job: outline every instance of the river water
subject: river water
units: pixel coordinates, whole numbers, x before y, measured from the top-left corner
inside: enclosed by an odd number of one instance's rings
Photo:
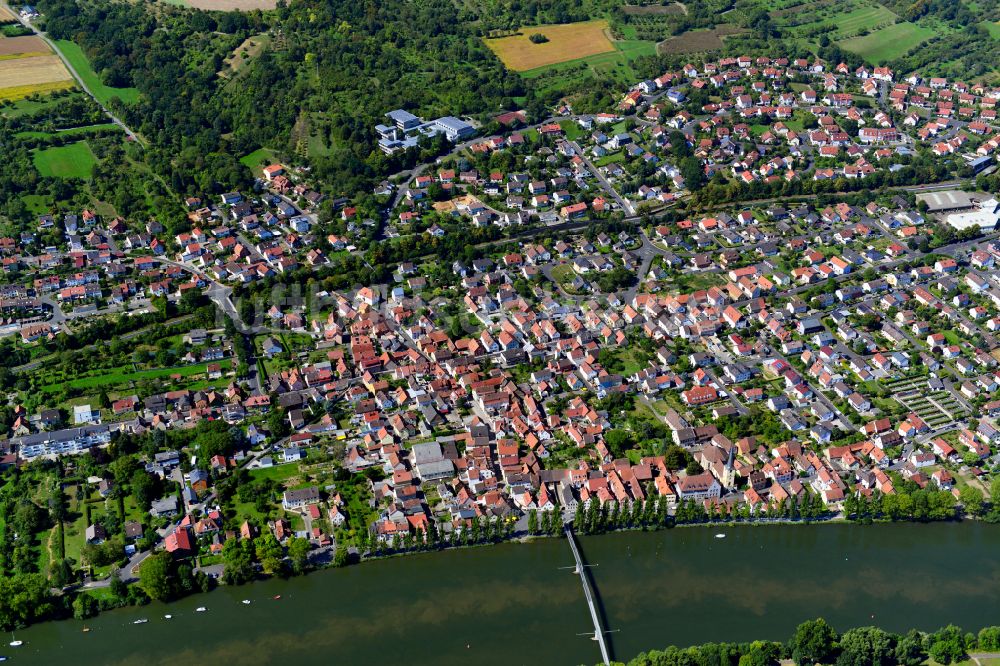
[[[109,612],[87,622],[67,621],[44,624],[16,633],[25,646],[0,649],[14,664],[147,665],[190,663],[231,664],[595,664],[601,659],[596,643],[578,635],[592,629],[579,578],[561,567],[573,565],[569,546],[560,538],[527,544],[513,544],[418,555],[317,572],[305,577],[219,590],[172,603]],[[970,524],[812,525],[676,529],[652,533],[625,533],[580,539],[585,560],[597,565],[591,572],[610,629],[613,657],[625,661],[645,649],[723,640],[787,639],[800,621],[822,615],[839,629],[870,624],[901,632],[913,627],[930,631],[951,622],[969,630],[1000,623],[1000,527]],[[132,625],[136,618],[149,618],[146,624]]]

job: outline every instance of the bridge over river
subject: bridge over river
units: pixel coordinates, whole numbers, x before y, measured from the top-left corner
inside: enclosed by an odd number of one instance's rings
[[[571,526],[567,524],[563,527],[575,560],[574,572],[579,575],[588,607],[594,627],[594,633],[592,639],[598,643],[605,666],[610,666],[611,657],[605,635],[606,632],[602,624],[590,578],[586,566],[583,562],[576,539]]]
[[[95,618],[45,623],[16,631],[21,648],[0,647],[0,655],[19,666],[108,666],[175,666],[179,661],[247,666],[394,663],[442,666],[533,664],[564,666],[598,663],[599,658],[629,660],[644,650],[713,641],[787,640],[800,622],[823,615],[837,630],[872,624],[900,633],[914,627],[931,632],[952,622],[973,633],[999,619],[1000,526],[974,522],[929,524],[726,526],[726,539],[715,539],[716,529],[697,527],[573,537],[575,568],[562,539],[545,539],[384,559],[289,579],[273,579],[192,596],[170,604],[157,603],[107,612]],[[587,637],[602,636],[604,649],[574,635],[585,630]],[[386,622],[387,608],[400,621]],[[557,570],[559,560],[575,571]]]

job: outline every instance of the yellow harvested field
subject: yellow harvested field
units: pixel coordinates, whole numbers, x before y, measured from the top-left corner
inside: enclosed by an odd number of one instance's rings
[[[68,88],[74,85],[72,78],[57,55],[43,55],[34,57],[0,60],[0,98],[15,99],[39,92]],[[56,87],[51,87],[55,84],[61,84]]]
[[[508,69],[515,71],[523,71],[608,52],[616,50],[606,33],[609,25],[605,19],[578,23],[524,27],[518,35],[485,40],[486,44],[500,59]],[[529,37],[535,34],[543,34],[549,41],[537,44],[530,41]]]
[[[48,55],[52,52],[33,52],[17,53],[6,55],[0,54],[0,60],[9,60],[33,57],[40,56]]]
[[[16,16],[12,12],[12,11],[5,6],[0,6],[0,23],[13,22],[17,20]]]
[[[206,10],[227,11],[273,10],[276,6],[276,0],[184,0],[184,4],[191,7]]]
[[[68,80],[49,83],[13,87],[9,88],[0,88],[0,101],[13,101],[25,98],[35,94],[43,95],[59,91],[68,90],[75,87],[75,81]]]
[[[27,56],[33,54],[50,54],[51,50],[45,42],[40,38],[36,36],[21,36],[10,38],[0,38],[0,56],[11,55],[16,55]]]

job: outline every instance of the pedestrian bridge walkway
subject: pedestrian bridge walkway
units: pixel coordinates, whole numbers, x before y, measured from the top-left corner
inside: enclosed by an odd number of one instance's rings
[[[570,545],[575,561],[574,573],[579,575],[590,613],[594,628],[593,640],[599,644],[603,662],[606,666],[610,666],[611,658],[605,635],[605,631],[602,625],[591,584],[584,564],[571,526],[567,524],[564,528],[567,540]]]

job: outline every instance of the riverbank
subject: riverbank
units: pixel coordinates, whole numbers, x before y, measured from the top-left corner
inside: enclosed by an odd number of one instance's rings
[[[300,575],[343,566],[356,566],[374,562],[393,560],[413,555],[436,553],[454,550],[483,548],[503,544],[529,544],[537,540],[566,538],[562,532],[551,534],[528,534],[523,532],[513,532],[509,538],[496,541],[464,544],[440,543],[420,549],[370,553],[363,558],[349,560],[339,565],[327,550],[322,552],[319,559],[311,559],[312,568]],[[776,518],[757,518],[746,520],[710,521],[660,525],[646,525],[605,530],[598,534],[584,533],[579,536],[594,536],[635,532],[651,532],[679,528],[705,528],[715,530],[742,527],[799,526],[819,524],[858,524],[844,518],[842,514],[828,514],[815,518],[804,519]],[[130,593],[130,603],[116,603],[106,594],[102,593],[95,598],[99,603],[107,605],[100,612],[130,607],[140,607],[145,604],[134,602],[135,595]],[[295,575],[276,576],[259,573],[250,583],[271,580],[287,580]],[[90,613],[76,619],[89,619],[97,613]],[[87,593],[89,589],[79,588],[73,592]],[[196,591],[184,597],[196,596],[200,593]],[[224,581],[215,580],[224,585]],[[219,569],[215,566],[208,569]],[[883,523],[890,524],[891,520]]]
[[[174,664],[177,659],[220,659],[237,664],[268,664],[283,661],[300,664],[403,662],[418,664],[570,664],[594,663],[601,658],[594,642],[579,636],[592,626],[578,576],[572,575],[571,549],[560,539],[535,539],[527,543],[450,550],[373,561],[361,566],[319,571],[304,577],[232,586],[172,603],[110,611],[92,620],[44,623],[16,633],[27,644],[16,653],[17,663],[47,664],[66,659],[82,665]],[[838,630],[873,624],[898,633],[914,627],[931,632],[952,622],[974,631],[1000,615],[1000,598],[993,592],[1000,575],[1000,529],[983,523],[889,524],[873,529],[838,521],[823,525],[727,526],[725,539],[714,539],[715,530],[664,530],[653,532],[622,532],[579,539],[607,623],[613,658],[625,661],[654,646],[698,644],[709,641],[785,640],[803,620],[823,616]],[[148,624],[131,624],[142,617]]]
[[[996,663],[1000,658],[1000,626],[985,627],[976,634],[964,632],[960,627],[949,625],[934,632],[923,632],[913,629],[901,634],[887,631],[871,625],[849,629],[840,634],[821,617],[801,623],[787,640],[779,642],[762,640],[741,643],[715,642],[689,647],[672,646],[643,653],[628,662],[626,666],[646,666],[651,663],[667,666],[695,663],[743,663],[744,659],[753,664],[776,666],[789,660],[797,664],[862,664],[870,666],[919,666],[927,662],[944,665],[969,661],[977,666]]]

